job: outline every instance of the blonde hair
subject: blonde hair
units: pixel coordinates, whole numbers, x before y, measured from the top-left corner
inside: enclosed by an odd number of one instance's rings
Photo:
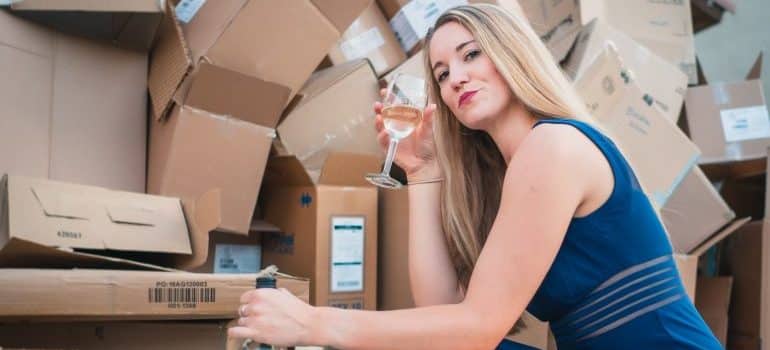
[[[441,207],[442,223],[452,260],[461,286],[467,289],[471,273],[499,209],[503,178],[507,166],[495,143],[486,132],[470,129],[461,124],[441,99],[440,89],[435,79],[431,77],[428,87],[430,99],[437,104],[434,126],[437,160],[445,179],[442,190]],[[433,32],[444,24],[451,22],[459,23],[469,30],[485,55],[489,57],[516,97],[528,111],[539,118],[560,117],[590,120],[587,110],[567,79],[560,70],[549,52],[529,24],[520,8],[511,5],[508,10],[490,4],[477,4],[453,8],[441,15],[426,38],[424,66],[427,74],[431,74],[431,61],[428,53]]]

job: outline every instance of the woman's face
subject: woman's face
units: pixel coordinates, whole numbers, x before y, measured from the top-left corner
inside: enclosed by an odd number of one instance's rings
[[[488,56],[482,51],[472,35],[463,25],[455,22],[449,22],[440,26],[435,32],[430,42],[429,53],[433,77],[440,87],[441,98],[462,124],[471,129],[482,130],[486,129],[491,121],[504,113],[506,109],[510,107],[513,101],[513,93]]]

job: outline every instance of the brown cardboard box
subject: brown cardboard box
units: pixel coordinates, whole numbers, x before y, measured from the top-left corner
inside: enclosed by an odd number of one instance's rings
[[[612,26],[622,31],[666,60],[680,68],[688,77],[689,84],[698,84],[695,63],[695,48],[691,14],[690,1],[671,1],[637,0],[620,1],[608,0],[580,0],[583,25],[597,17],[603,18]]]
[[[174,321],[172,322],[103,322],[97,323],[87,322],[47,323],[12,323],[0,325],[0,346],[4,349],[37,349],[102,350],[106,349],[115,350],[159,349],[170,350],[241,350],[241,348],[228,348],[227,321],[191,322]]]
[[[712,247],[741,228],[751,220],[751,218],[743,218],[734,221],[722,229],[710,238],[694,249],[688,254],[674,253],[674,259],[688,296],[693,300],[695,300],[696,291],[698,263],[699,257]]]
[[[424,67],[424,50],[420,50],[396,68],[382,78],[386,85],[394,78],[396,74],[401,73],[407,74],[425,79],[431,79],[430,75],[426,75]]]
[[[687,254],[713,234],[733,220],[736,216],[735,212],[729,207],[700,169],[695,165],[673,193],[661,210],[662,220],[665,226],[674,249],[678,253]]]
[[[733,276],[734,283],[729,315],[729,334],[728,339],[732,349],[733,338],[761,338],[762,310],[763,294],[767,293],[763,288],[763,264],[763,257],[766,253],[765,249],[765,235],[763,231],[763,220],[757,220],[748,224],[738,231],[726,242],[722,267],[725,273]]]
[[[576,88],[601,128],[609,135],[624,153],[646,193],[657,208],[661,208],[695,163],[699,153],[697,148],[672,121],[668,120],[653,104],[651,97],[643,93],[627,69],[614,47],[610,46],[601,51],[575,84]]]
[[[412,0],[376,0],[382,11],[386,19],[389,20],[393,18],[404,5],[405,5]]]
[[[714,1],[708,0],[691,0],[693,23],[693,28],[695,33],[717,24],[721,21],[723,13],[726,10],[734,14],[735,12],[735,3],[731,0],[718,0]]]
[[[0,277],[0,321],[103,320],[217,319],[236,319],[241,294],[254,288],[257,274],[201,274],[180,272],[100,270],[78,269],[71,270],[21,269],[1,269]],[[278,274],[277,287],[286,289],[303,300],[308,301],[309,280]]]
[[[261,269],[262,264],[261,253],[262,255],[261,243],[262,235],[267,232],[280,232],[279,228],[271,224],[258,220],[252,222],[248,235],[236,234],[224,232],[213,231],[209,233],[208,250],[205,263],[198,267],[190,270],[191,272],[212,273],[258,273]]]
[[[727,344],[728,320],[728,311],[730,307],[731,292],[733,283],[732,277],[699,277],[697,282],[698,286],[695,301],[696,307],[714,334],[715,334],[724,348]]]
[[[135,0],[131,1],[111,0],[96,1],[66,0],[49,1],[43,0],[19,0],[11,2],[10,7],[16,15],[41,23],[63,32],[113,43],[121,47],[145,51],[150,48],[163,13],[162,2],[155,0]]]
[[[653,97],[655,106],[659,108],[669,120],[676,122],[680,114],[687,86],[687,76],[676,67],[643,46],[624,33],[613,28],[603,18],[596,18],[583,28],[575,46],[574,52],[564,66],[565,70],[576,80],[584,73],[597,55],[603,50],[606,45],[614,45],[624,66],[631,74],[641,90]]]
[[[173,19],[162,25],[151,65],[149,86],[155,117],[163,117],[168,112],[173,95],[188,73],[202,61],[285,87],[289,90],[289,99],[294,95],[319,63],[332,45],[372,0],[352,0],[343,2],[302,0],[272,2],[237,0],[208,1],[195,13],[189,14],[191,20],[182,27]],[[191,52],[183,52],[187,46]]]
[[[275,136],[275,127],[289,91],[274,84],[208,64],[201,64],[196,74],[192,75],[187,93],[173,109],[169,117],[151,121],[149,148],[148,192],[194,200],[213,189],[221,192],[221,222],[217,228],[223,231],[247,234],[254,210],[271,144]]]
[[[580,8],[575,5],[569,17],[560,24],[552,31],[541,38],[557,63],[560,63],[566,59],[570,54],[578,37],[580,34],[583,27],[580,17]]]
[[[4,242],[0,254],[0,266],[45,266],[46,262],[35,259],[36,253],[23,248],[33,243],[55,256],[57,250],[81,250],[107,256],[124,252],[191,254],[191,246],[188,229],[179,199],[116,191],[98,187],[86,186],[32,178],[4,175],[0,181],[0,208],[2,212],[0,219],[0,241]]]
[[[403,50],[409,54],[416,52],[421,47],[422,41],[439,16],[447,10],[453,7],[466,4],[467,0],[412,0],[403,5],[400,9],[390,20],[390,25]]]
[[[575,0],[558,0],[554,1],[544,0],[470,0],[469,3],[490,3],[495,4],[503,8],[516,12],[522,11],[537,34],[539,36],[544,36],[550,33],[570,16],[573,10],[577,5]]]
[[[281,122],[277,129],[281,143],[288,154],[296,156],[309,172],[312,179],[316,181],[327,157],[330,152],[353,152],[363,154],[381,155],[382,151],[378,143],[374,122],[373,103],[381,100],[377,77],[368,62],[362,58],[315,73],[308,81],[300,92],[301,99]]]
[[[716,83],[688,88],[686,96],[685,105],[690,136],[703,152],[699,162],[703,164],[750,160],[767,157],[766,149],[770,144],[770,119],[763,93],[760,77],[762,58],[761,53],[745,81],[726,83]]]
[[[392,190],[381,189],[378,195],[378,274],[378,299],[377,310],[392,310],[414,308],[415,304],[411,292],[408,263],[409,219],[408,189]]]
[[[332,63],[337,64],[361,58],[368,58],[378,76],[383,75],[398,65],[406,59],[406,55],[396,39],[387,21],[384,17],[376,3],[372,2],[344,33],[338,42],[334,44],[329,54]]]
[[[57,33],[41,26],[0,11],[0,100],[3,109],[0,114],[0,172],[79,183],[135,192],[144,192],[146,152],[146,95],[147,55]]]
[[[261,204],[265,220],[279,227],[283,232],[263,235],[262,256],[264,264],[274,264],[289,274],[311,278],[311,294],[310,299],[312,304],[348,308],[374,310],[377,304],[377,189],[364,180],[365,173],[379,171],[380,162],[378,157],[354,154],[332,153],[327,158],[317,181],[313,181],[296,157],[278,157],[270,160],[266,185]]]

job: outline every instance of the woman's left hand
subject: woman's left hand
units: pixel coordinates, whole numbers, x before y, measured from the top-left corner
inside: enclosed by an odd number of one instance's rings
[[[285,289],[256,289],[244,293],[241,297],[241,306],[238,311],[239,313],[238,326],[232,327],[228,330],[228,335],[233,338],[251,339],[255,342],[281,346],[307,345],[312,342],[315,317],[315,308],[302,301]]]

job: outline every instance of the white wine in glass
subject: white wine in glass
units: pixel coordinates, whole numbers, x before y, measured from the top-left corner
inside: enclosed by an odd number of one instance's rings
[[[388,86],[381,113],[385,130],[391,138],[386,159],[381,173],[372,173],[365,175],[368,181],[380,187],[395,189],[403,186],[400,182],[390,176],[390,172],[398,144],[400,140],[409,136],[419,125],[422,121],[422,114],[427,102],[427,97],[425,89],[425,81],[420,78],[404,74],[397,74]]]

